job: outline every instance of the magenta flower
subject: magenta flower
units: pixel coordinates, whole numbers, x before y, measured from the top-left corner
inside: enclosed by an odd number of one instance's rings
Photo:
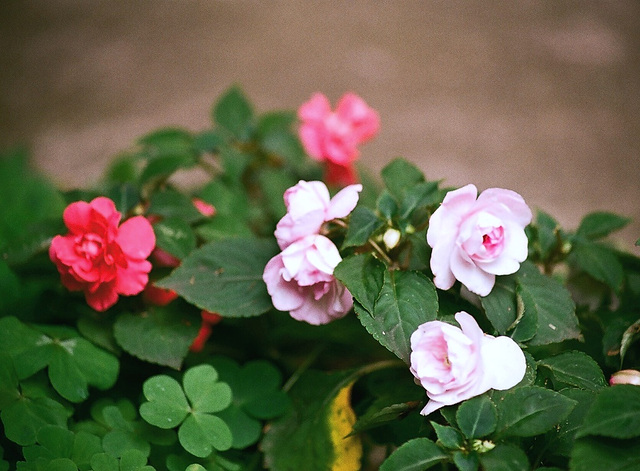
[[[355,207],[359,197],[358,193],[363,190],[361,184],[347,186],[330,199],[330,195],[325,183],[318,181],[307,182],[302,180],[297,184],[284,192],[284,201],[288,213],[278,222],[275,233],[276,238],[281,249],[285,249],[289,245],[299,239],[312,234],[318,234],[323,223],[338,218],[346,217]]]
[[[309,100],[301,105],[298,111],[298,116],[301,122],[299,135],[305,150],[311,157],[328,165],[327,172],[329,183],[344,184],[355,183],[356,179],[352,166],[359,156],[358,146],[375,136],[379,132],[380,122],[378,113],[367,105],[361,98],[352,93],[346,93],[339,101],[335,111],[332,111],[329,101],[326,96],[320,93],[315,93]]]
[[[427,233],[427,242],[433,249],[430,262],[435,284],[438,288],[445,290],[451,288],[457,279],[472,292],[482,296],[489,295],[495,283],[495,276],[515,273],[528,254],[528,240],[524,229],[532,220],[532,212],[519,194],[509,190],[494,188],[485,190],[477,198],[477,188],[471,184],[446,194],[442,204],[431,216]]]
[[[425,389],[430,400],[420,413],[425,416],[444,406],[452,405],[481,394],[491,389],[504,390],[509,389],[517,384],[523,379],[526,369],[526,361],[522,350],[511,338],[503,336],[495,337],[484,334],[473,317],[465,312],[459,312],[454,316],[461,328],[439,321],[431,321],[420,325],[410,338],[412,352],[410,356],[410,370]]]
[[[72,291],[83,291],[88,304],[97,311],[104,311],[116,303],[120,295],[134,295],[140,293],[147,284],[151,263],[145,259],[151,254],[155,244],[155,236],[150,223],[142,215],[131,218],[118,227],[121,215],[116,209],[113,201],[105,197],[97,197],[89,203],[81,201],[70,204],[64,211],[63,219],[70,232],[64,236],[58,235],[53,238],[49,250],[50,258],[56,265],[65,287]]]
[[[275,308],[282,311],[289,311],[293,318],[315,325],[326,324],[347,314],[353,305],[351,293],[333,276],[333,271],[340,261],[341,257],[335,245],[327,238],[321,235],[309,235],[288,245],[282,252],[271,259],[264,268],[263,278]]]

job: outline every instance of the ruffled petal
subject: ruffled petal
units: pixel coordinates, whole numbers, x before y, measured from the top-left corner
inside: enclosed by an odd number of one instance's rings
[[[351,213],[356,206],[359,199],[359,194],[364,187],[360,184],[354,184],[346,187],[341,190],[330,200],[325,219],[328,221],[333,219],[345,217]]]
[[[127,220],[120,226],[116,240],[118,244],[127,258],[131,258],[139,260],[147,258],[154,249],[156,240],[152,227],[148,220],[142,216],[137,216]]]

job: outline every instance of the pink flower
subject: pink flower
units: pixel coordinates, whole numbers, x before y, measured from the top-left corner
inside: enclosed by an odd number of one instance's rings
[[[157,287],[154,283],[148,283],[143,291],[143,297],[145,301],[151,304],[159,306],[165,306],[177,299],[178,295],[175,291],[168,289],[161,288]]]
[[[471,184],[446,194],[442,204],[431,216],[427,233],[427,242],[433,249],[430,262],[435,284],[438,288],[445,290],[451,288],[457,279],[472,292],[482,296],[489,295],[495,283],[495,276],[515,273],[528,254],[527,248],[528,242],[524,229],[532,220],[532,212],[519,194],[509,190],[495,188],[484,190],[477,199],[477,188]]]
[[[352,170],[352,164],[359,156],[358,146],[375,136],[379,130],[380,122],[378,113],[367,105],[361,98],[352,93],[346,93],[339,101],[335,111],[332,111],[329,101],[326,96],[320,93],[315,93],[308,101],[302,104],[298,111],[298,116],[301,121],[299,135],[306,152],[314,159],[334,164],[345,169],[344,176],[334,169],[332,174],[334,178],[349,176],[354,180],[355,176]]]
[[[361,184],[347,186],[330,199],[330,194],[325,184],[319,181],[306,182],[301,180],[298,184],[286,190],[284,194],[284,201],[288,213],[278,222],[275,233],[276,238],[281,249],[285,249],[289,245],[299,239],[312,234],[318,234],[323,223],[338,218],[346,217],[355,207],[359,197],[358,193],[363,190]]]
[[[194,206],[203,216],[210,217],[214,216],[216,213],[216,209],[214,206],[199,198],[192,198],[192,203]]]
[[[430,400],[421,412],[425,416],[444,406],[451,405],[481,394],[491,389],[506,390],[516,385],[523,379],[526,369],[526,358],[519,346],[510,338],[505,336],[495,337],[484,334],[472,316],[465,312],[459,312],[454,317],[463,329],[440,321],[432,321],[422,324],[411,336],[410,370],[425,389]]]
[[[293,318],[315,325],[326,324],[347,314],[352,306],[352,297],[348,290],[334,278],[333,273],[341,258],[337,248],[328,238],[320,235],[309,235],[291,244],[268,262],[263,273],[263,277],[275,308],[284,311],[289,311]]]
[[[70,204],[64,211],[63,219],[70,232],[64,236],[58,235],[53,238],[49,250],[50,258],[56,265],[61,277],[62,282],[70,291],[83,291],[88,304],[98,311],[104,311],[116,303],[119,295],[134,295],[140,293],[148,282],[148,274],[151,269],[151,263],[146,260],[155,246],[155,236],[150,223],[142,215],[131,218],[118,227],[121,216],[111,199],[99,197],[88,203],[81,201]]]

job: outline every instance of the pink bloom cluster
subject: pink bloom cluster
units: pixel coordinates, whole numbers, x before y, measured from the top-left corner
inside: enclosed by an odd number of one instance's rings
[[[361,98],[352,93],[346,93],[339,101],[335,111],[332,112],[330,103],[326,96],[321,93],[315,93],[309,100],[301,105],[298,111],[298,116],[301,122],[299,135],[305,150],[312,158],[326,163],[327,167],[326,181],[331,184],[344,185],[355,183],[357,179],[353,167],[353,163],[359,156],[358,146],[374,137],[379,132],[380,122],[378,113],[367,105]]]
[[[444,406],[451,405],[481,394],[491,389],[505,390],[513,387],[523,379],[526,369],[526,361],[522,350],[511,338],[503,336],[495,337],[483,333],[474,318],[466,312],[459,312],[454,316],[461,328],[439,321],[431,321],[420,325],[410,338],[412,352],[410,358],[410,370],[425,389],[430,400],[420,413],[426,415]]]
[[[293,318],[315,325],[326,324],[347,314],[352,306],[352,297],[346,288],[334,278],[333,271],[341,260],[337,247],[326,237],[320,233],[323,224],[334,219],[346,217],[356,206],[362,185],[351,185],[346,187],[331,199],[327,188],[322,182],[316,181],[311,182],[301,181],[296,185],[288,189],[284,196],[287,212],[277,225],[275,234],[282,252],[271,259],[265,267],[263,277],[275,308],[284,311],[289,311]]]
[[[70,233],[63,236],[59,234],[53,238],[49,250],[50,258],[56,265],[61,277],[62,282],[70,291],[83,291],[88,304],[97,311],[105,311],[117,302],[119,295],[134,295],[140,293],[147,284],[151,263],[147,260],[155,245],[155,236],[150,223],[140,215],[129,219],[119,226],[121,215],[117,210],[113,201],[105,197],[97,197],[89,203],[81,201],[70,204],[64,211],[63,218]]]
[[[430,262],[435,284],[440,289],[450,289],[457,279],[472,292],[484,297],[490,293],[495,283],[495,276],[515,273],[528,254],[528,240],[524,230],[531,221],[533,214],[520,195],[512,191],[498,188],[487,189],[478,196],[476,187],[470,184],[447,194],[442,204],[431,216],[427,233],[427,242],[433,249]]]

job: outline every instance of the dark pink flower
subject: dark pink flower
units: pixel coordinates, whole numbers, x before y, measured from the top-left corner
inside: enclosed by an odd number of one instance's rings
[[[148,303],[159,306],[163,306],[167,305],[177,298],[178,294],[174,291],[169,289],[159,288],[153,283],[148,283],[143,291],[143,297]]]
[[[301,105],[298,111],[298,116],[301,122],[299,135],[305,150],[310,156],[316,160],[333,164],[332,169],[328,176],[337,183],[341,180],[348,184],[356,182],[352,164],[359,156],[358,146],[375,136],[379,130],[380,122],[378,113],[367,105],[361,98],[352,93],[346,93],[339,101],[335,111],[332,111],[329,101],[326,96],[321,93],[315,93],[309,100]],[[336,170],[343,169],[344,174]]]
[[[199,198],[192,198],[192,203],[194,206],[203,216],[210,217],[214,216],[216,214],[216,210],[214,206]]]
[[[119,226],[121,215],[116,209],[113,201],[105,197],[97,197],[89,203],[81,201],[70,204],[64,211],[63,218],[69,232],[65,236],[59,235],[52,240],[49,250],[50,258],[56,265],[61,277],[62,282],[70,291],[83,291],[88,304],[98,311],[104,311],[116,303],[120,295],[134,295],[140,293],[147,284],[151,263],[146,260],[155,246],[155,236],[150,223],[140,215],[129,219]]]

